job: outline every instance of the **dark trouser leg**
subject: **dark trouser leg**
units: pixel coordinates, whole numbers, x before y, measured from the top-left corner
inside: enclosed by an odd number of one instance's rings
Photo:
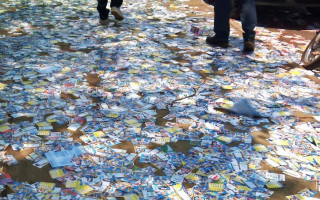
[[[228,40],[230,32],[230,26],[229,22],[231,9],[231,0],[216,0],[214,8],[214,27],[215,37],[218,39],[224,40]]]
[[[120,8],[123,2],[123,0],[111,0],[111,5],[110,6],[111,8],[114,7]]]
[[[106,20],[108,17],[109,11],[106,7],[108,2],[108,0],[98,0],[97,11],[98,9],[99,15],[101,20]]]
[[[247,40],[254,41],[255,39],[255,33],[254,29],[257,23],[257,18],[255,2],[254,0],[239,0],[240,10],[240,17],[242,25],[242,28],[244,32],[243,37],[244,41],[249,41]]]

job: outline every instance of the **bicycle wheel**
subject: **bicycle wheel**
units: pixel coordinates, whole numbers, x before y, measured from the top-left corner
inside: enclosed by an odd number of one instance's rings
[[[303,63],[303,67],[308,70],[312,70],[316,68],[320,67],[320,33],[317,33],[314,37],[310,42],[305,50],[302,55],[301,62]]]

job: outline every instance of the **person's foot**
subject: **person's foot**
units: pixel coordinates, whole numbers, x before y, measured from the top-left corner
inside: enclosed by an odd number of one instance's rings
[[[100,25],[109,25],[109,21],[110,22],[108,18],[103,20],[101,18],[99,21]]]
[[[114,15],[115,19],[121,21],[124,19],[124,18],[119,8],[115,7],[112,7],[111,10],[111,14]]]
[[[249,41],[244,41],[244,46],[243,51],[246,52],[253,52],[255,47],[255,45],[254,41],[248,40]]]
[[[218,39],[214,36],[212,37],[207,37],[206,39],[206,43],[210,45],[217,46],[221,47],[226,48],[230,45],[229,44],[228,40],[224,40]]]

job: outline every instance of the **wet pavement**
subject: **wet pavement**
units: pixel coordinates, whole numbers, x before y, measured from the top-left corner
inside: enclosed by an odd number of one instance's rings
[[[319,28],[317,17],[311,16],[300,9],[273,9],[269,12],[259,12],[259,24],[257,28],[256,52],[249,54],[242,53],[241,25],[237,20],[231,20],[231,47],[227,49],[213,48],[205,43],[205,37],[212,34],[213,8],[200,1],[177,0],[125,2],[122,8],[125,18],[122,22],[116,22],[111,14],[109,26],[100,26],[94,0],[72,0],[68,1],[52,0],[13,0],[0,3],[0,111],[1,183],[2,196],[11,199],[227,199],[296,199],[308,196],[318,197],[320,138],[320,100],[318,70],[306,71],[299,65],[301,54],[311,38],[315,29]],[[198,33],[191,32],[192,26],[201,29]]]

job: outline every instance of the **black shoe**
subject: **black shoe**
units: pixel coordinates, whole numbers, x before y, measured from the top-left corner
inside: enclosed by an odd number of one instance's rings
[[[217,38],[213,36],[214,37],[208,37],[206,38],[206,42],[207,44],[221,47],[226,48],[229,46],[228,40],[224,40],[218,39]]]
[[[246,52],[253,52],[255,47],[255,45],[254,41],[248,40],[249,41],[244,41],[244,46],[243,51]]]
[[[104,20],[100,19],[99,21],[100,25],[109,25],[110,22],[108,18]]]
[[[121,11],[118,7],[112,7],[111,10],[112,15],[114,15],[115,19],[119,21],[121,21],[125,18],[124,17]]]

